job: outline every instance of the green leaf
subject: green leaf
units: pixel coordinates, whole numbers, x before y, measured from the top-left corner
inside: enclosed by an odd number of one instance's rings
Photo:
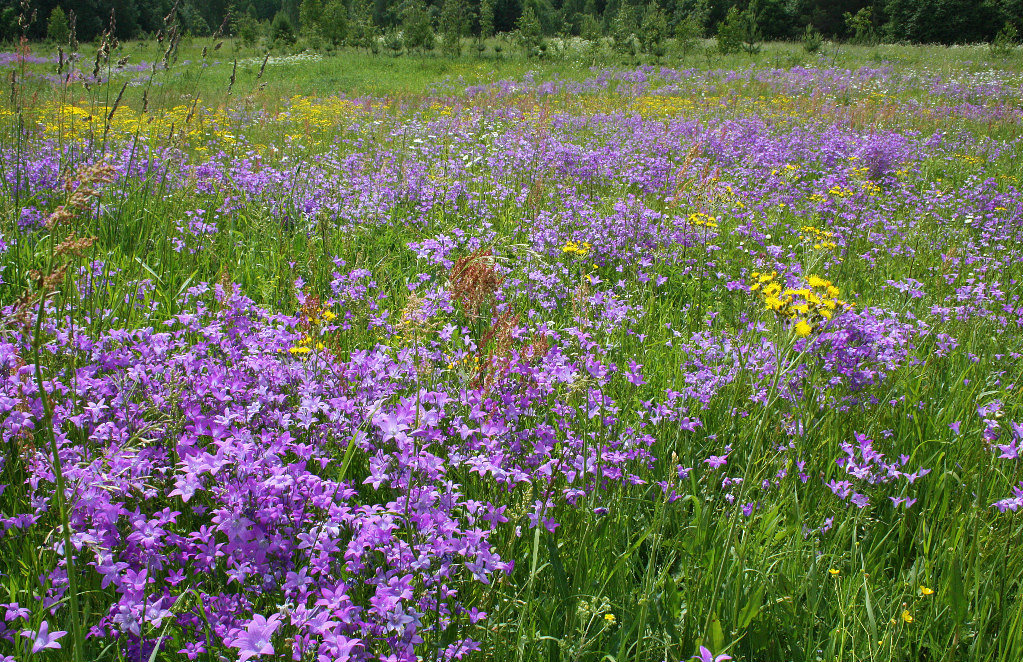
[[[719,651],[724,649],[724,636],[720,619],[717,615],[714,615],[711,621],[710,628],[707,636],[709,640],[713,651]]]
[[[739,630],[744,629],[748,627],[761,610],[766,589],[766,585],[762,584],[755,590],[739,613],[736,625]]]
[[[668,576],[664,583],[664,603],[672,619],[677,621],[681,616],[681,598],[677,587],[673,578]]]
[[[959,562],[953,564],[951,569],[948,593],[950,597],[950,605],[953,618],[955,622],[961,624],[965,621],[968,610],[968,600],[965,594],[962,573]]]

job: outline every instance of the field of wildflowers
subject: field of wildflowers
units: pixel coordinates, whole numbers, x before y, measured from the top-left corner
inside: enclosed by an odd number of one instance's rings
[[[1004,68],[977,75],[887,65],[706,68],[601,68],[479,82],[439,81],[427,95],[295,96],[268,105],[240,86],[218,102],[151,103],[155,83],[174,71],[11,54],[0,58],[9,81],[0,118],[0,659],[165,660],[630,660],[1017,660],[1023,657],[1023,474],[1023,193],[1023,75]]]

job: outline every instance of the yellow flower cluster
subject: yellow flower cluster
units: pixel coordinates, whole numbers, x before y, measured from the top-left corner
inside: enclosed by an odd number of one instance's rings
[[[846,197],[850,196],[854,194],[853,190],[849,188],[846,188],[836,185],[827,191],[830,195],[838,197]]]
[[[804,234],[799,235],[800,240],[812,245],[815,250],[821,250],[829,251],[837,249],[837,244],[834,240],[834,233],[816,228],[812,226],[803,226],[802,230]]]
[[[296,345],[288,349],[289,353],[295,356],[300,356],[310,354],[314,349],[319,350],[324,350],[324,343],[312,334],[308,333]],[[313,329],[324,323],[329,323],[336,319],[336,315],[332,312],[328,310],[321,310],[318,316],[312,316],[305,318]]]
[[[841,291],[829,281],[812,274],[807,279],[807,287],[795,289],[783,287],[777,279],[777,271],[763,273],[752,272],[750,290],[759,294],[766,308],[772,311],[779,317],[793,322],[793,329],[798,337],[806,337],[824,322],[831,319],[838,313],[853,306],[849,303],[838,298]]]
[[[699,212],[691,213],[687,218],[687,223],[700,227],[717,228],[718,224],[715,217]]]
[[[582,242],[568,241],[562,248],[562,253],[572,253],[581,256],[585,256],[589,251],[591,247],[591,244],[587,242]]]

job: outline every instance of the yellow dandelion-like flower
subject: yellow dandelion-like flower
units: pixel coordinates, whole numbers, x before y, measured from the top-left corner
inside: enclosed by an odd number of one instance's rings
[[[839,570],[835,568],[830,568],[829,573],[834,577],[836,577],[840,575],[840,570]]]
[[[818,276],[814,275],[810,275],[807,280],[808,284],[812,287],[817,288],[824,288],[831,284],[830,282]]]
[[[912,623],[914,619],[908,610],[903,610],[901,616],[902,620],[907,624]]]
[[[613,625],[615,624],[617,620],[614,614],[610,613],[608,613],[604,615],[604,619],[609,625]]]
[[[934,590],[926,586],[922,585],[920,587],[921,594],[926,596],[928,595],[932,595],[934,592]]]
[[[811,332],[813,328],[806,320],[799,320],[796,324],[794,328],[795,332],[798,337],[807,337]]]

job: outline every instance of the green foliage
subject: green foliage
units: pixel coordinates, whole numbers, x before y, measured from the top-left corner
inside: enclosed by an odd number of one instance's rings
[[[61,7],[57,6],[51,13],[47,23],[47,38],[51,41],[58,44],[64,45],[68,43],[70,36],[70,26],[67,15]]]
[[[676,47],[684,59],[689,54],[698,46],[699,42],[703,35],[703,21],[697,14],[689,13],[676,23],[675,30],[675,41]]]
[[[1018,36],[1018,32],[1016,28],[1011,22],[1007,21],[990,45],[990,52],[993,57],[1006,57],[1010,55],[1016,46]]]
[[[445,55],[452,56],[458,56],[461,52],[461,40],[468,32],[469,25],[467,9],[464,0],[443,0],[440,18],[440,29],[442,33],[442,49]]]
[[[753,0],[748,8],[757,18],[758,29],[765,40],[783,40],[797,38],[799,34],[799,21],[795,11],[795,3],[788,0]]]
[[[250,48],[254,46],[260,37],[260,25],[256,18],[249,13],[245,12],[237,15],[233,21],[232,32],[237,35],[243,45]]]
[[[339,46],[345,42],[348,32],[348,11],[342,0],[328,0],[323,9],[319,23],[319,31],[321,36],[334,46]]]
[[[402,30],[406,47],[412,51],[428,51],[433,50],[435,43],[435,38],[429,13],[421,0],[412,0],[406,4],[402,22]]]
[[[805,29],[802,36],[802,46],[805,51],[810,54],[815,54],[821,49],[824,40],[822,34],[813,27],[812,25],[808,24]]]
[[[873,22],[873,12],[871,7],[863,7],[854,14],[846,12],[843,16],[846,27],[850,35],[850,41],[855,44],[862,45],[872,45],[877,43],[877,36]]]
[[[185,33],[191,36],[198,37],[204,37],[211,35],[211,29],[209,24],[201,12],[196,6],[189,2],[185,2],[178,8],[179,18]],[[115,14],[115,24],[119,25],[120,18]]]
[[[532,5],[527,5],[517,24],[517,30],[516,39],[519,46],[528,57],[537,57],[545,52],[545,43],[540,22],[534,10]]]
[[[612,45],[615,52],[621,55],[632,56],[636,54],[636,33],[638,29],[633,6],[623,3],[615,16],[611,26]]]
[[[668,30],[666,14],[653,2],[646,7],[640,27],[639,38],[641,52],[661,57],[664,53],[664,43]]]
[[[272,22],[270,28],[270,35],[271,43],[277,46],[290,46],[296,43],[297,37],[291,20],[285,12],[282,11],[277,13]]]
[[[12,4],[11,5],[0,8],[0,41],[13,41],[18,35],[18,30],[17,11]]]
[[[372,51],[375,45],[376,33],[372,20],[372,10],[368,0],[354,0],[349,11],[349,20],[346,43],[351,46],[358,48],[363,48]],[[409,39],[407,34],[405,37],[406,45],[411,48],[408,44]],[[432,30],[430,34],[432,40]]]
[[[951,44],[987,42],[992,39],[999,26],[1013,17],[1006,12],[1008,2],[1001,6],[993,2],[983,2],[955,0],[887,0],[885,10],[888,20],[885,26],[886,37],[892,40]]]
[[[308,35],[319,34],[320,26],[324,9],[322,0],[302,0],[300,7],[300,19],[299,23],[301,32]]]
[[[601,23],[597,17],[588,13],[582,15],[580,22],[580,36],[594,45],[598,45],[602,35]]]
[[[481,0],[479,14],[479,36],[481,41],[491,38],[494,34],[494,0]]]
[[[717,42],[719,51],[723,54],[729,54],[744,51],[751,55],[757,54],[760,50],[762,40],[753,8],[749,8],[744,11],[739,11],[737,7],[732,7],[728,12],[724,20],[719,24],[717,34]]]
[[[395,56],[399,55],[404,48],[404,42],[397,30],[392,29],[385,32],[383,43],[385,49],[389,51]]]

